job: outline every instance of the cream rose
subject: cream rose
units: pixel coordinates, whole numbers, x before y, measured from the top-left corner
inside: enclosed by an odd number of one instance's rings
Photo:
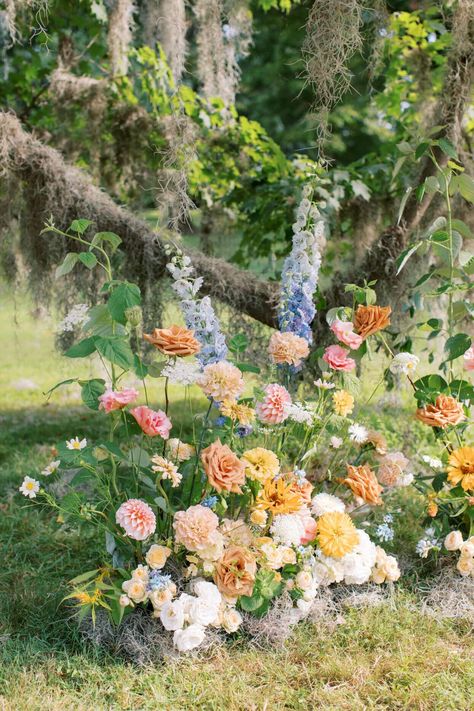
[[[463,537],[460,531],[452,531],[445,537],[444,544],[445,548],[449,551],[455,551],[461,548],[463,541]]]
[[[164,567],[168,558],[171,554],[171,550],[165,546],[155,544],[151,546],[146,555],[146,561],[150,568],[155,569],[160,569]]]

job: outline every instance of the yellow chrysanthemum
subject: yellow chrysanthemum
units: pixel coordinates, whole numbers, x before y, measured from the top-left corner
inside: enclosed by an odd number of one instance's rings
[[[302,506],[302,495],[294,490],[292,481],[287,481],[283,476],[278,479],[269,479],[265,482],[263,490],[259,494],[256,502],[257,508],[269,511],[272,515],[292,513],[298,511]]]
[[[466,491],[474,490],[474,447],[470,446],[466,446],[457,449],[450,454],[448,462],[448,482],[454,485],[461,483],[462,488]]]
[[[255,418],[255,410],[247,405],[239,403],[234,400],[225,399],[221,404],[220,410],[223,415],[230,418],[231,420],[239,422],[240,425],[249,425]]]
[[[359,543],[359,536],[352,520],[348,514],[341,512],[335,511],[321,515],[317,523],[317,539],[322,552],[327,556],[338,559],[351,552],[354,547]]]
[[[341,390],[334,393],[332,397],[333,401],[334,410],[337,415],[342,416],[346,416],[352,412],[354,408],[354,399],[351,394],[344,390]]]
[[[278,457],[271,451],[262,447],[258,447],[247,451],[242,455],[242,460],[245,465],[245,473],[250,479],[258,481],[263,484],[269,479],[274,479],[278,473],[280,465]]]

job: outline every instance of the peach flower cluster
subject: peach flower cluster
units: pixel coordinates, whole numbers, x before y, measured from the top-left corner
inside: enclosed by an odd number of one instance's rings
[[[235,598],[241,595],[252,596],[256,573],[257,566],[255,557],[249,549],[242,546],[233,545],[227,548],[218,562],[215,569],[214,579],[220,593],[230,598]]]
[[[282,333],[277,331],[272,334],[269,345],[269,352],[272,362],[276,364],[286,364],[298,367],[301,363],[309,354],[309,347],[308,343],[305,339],[290,332],[286,332]]]
[[[209,508],[199,504],[190,507],[186,510],[176,512],[174,516],[173,526],[175,533],[176,542],[184,545],[187,550],[192,551],[197,551],[207,548],[219,534],[217,530],[219,522],[217,515]]]
[[[138,499],[129,499],[120,506],[116,513],[116,523],[123,528],[127,536],[135,540],[143,541],[155,532],[156,524],[156,520],[154,512],[146,502]]]
[[[218,361],[220,362],[208,364],[204,369],[198,381],[198,383],[207,397],[211,398],[217,402],[221,402],[225,400],[236,400],[242,393],[244,389],[244,382],[241,371],[234,365],[226,361]]]
[[[201,459],[205,472],[209,482],[218,492],[227,491],[235,493],[242,493],[240,486],[245,482],[245,463],[238,458],[227,445],[223,445],[219,438],[201,452]]]
[[[135,388],[125,388],[116,392],[112,389],[108,389],[98,398],[99,402],[99,409],[103,410],[107,413],[124,408],[128,404],[137,398],[139,394]]]
[[[284,386],[276,384],[269,384],[264,391],[265,395],[263,400],[257,403],[256,408],[257,415],[261,422],[268,424],[278,424],[284,421],[288,416],[288,408],[292,401],[289,393]]]
[[[199,342],[194,336],[194,332],[178,325],[173,325],[168,328],[155,328],[151,334],[144,334],[144,339],[148,341],[164,354],[169,356],[182,357],[193,355],[199,352],[201,347]]]
[[[162,410],[155,411],[146,406],[140,406],[131,410],[130,413],[134,418],[144,433],[149,436],[160,436],[164,439],[168,439],[172,424],[170,420]]]
[[[374,505],[382,505],[382,500],[380,495],[384,488],[379,484],[375,474],[368,464],[359,466],[347,465],[347,476],[341,482],[351,489],[355,496],[361,499],[366,503]]]
[[[384,307],[373,305],[363,306],[365,305],[358,305],[355,315],[354,322],[355,329],[364,340],[369,336],[385,328],[390,325],[391,306]]]
[[[449,426],[453,426],[458,424],[466,418],[461,404],[455,397],[444,395],[439,395],[434,404],[429,404],[422,408],[418,408],[416,412],[416,418],[427,425],[434,427],[438,427],[443,429]]]

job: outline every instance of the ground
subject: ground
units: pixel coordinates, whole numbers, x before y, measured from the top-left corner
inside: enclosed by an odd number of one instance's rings
[[[302,624],[283,650],[255,650],[242,640],[219,648],[206,656],[185,658],[160,667],[142,669],[90,646],[81,639],[70,612],[61,601],[67,590],[67,581],[81,570],[91,569],[97,561],[97,544],[83,531],[63,530],[51,516],[40,513],[15,493],[24,475],[33,474],[48,461],[50,448],[59,440],[80,434],[94,440],[101,428],[100,417],[86,412],[72,388],[55,394],[48,405],[42,392],[70,374],[70,365],[54,351],[53,322],[26,310],[23,300],[15,311],[11,298],[4,291],[0,296],[0,535],[0,709],[22,711],[76,709],[164,709],[172,711],[199,709],[225,711],[285,709],[377,710],[416,709],[433,711],[467,711],[473,708],[474,650],[472,623],[427,617],[420,612],[420,598],[414,591],[415,573],[411,572],[382,606],[346,609],[338,625],[329,630],[317,624]],[[397,534],[408,555],[420,530],[421,504],[414,496],[413,500],[401,499]],[[376,408],[388,438],[394,438],[398,427],[388,401]],[[417,435],[408,417],[404,440]]]

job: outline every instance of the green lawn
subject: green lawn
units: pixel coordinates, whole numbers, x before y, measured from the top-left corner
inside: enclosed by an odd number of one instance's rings
[[[77,367],[55,353],[53,321],[28,312],[23,301],[18,308],[17,325],[12,301],[5,292],[0,295],[0,529],[0,710],[62,709],[171,709],[262,710],[285,709],[380,709],[384,710],[407,709],[466,711],[473,708],[474,660],[472,622],[439,620],[422,615],[413,589],[414,574],[408,575],[385,604],[377,607],[355,607],[346,611],[333,630],[318,624],[302,624],[283,650],[256,651],[243,641],[218,647],[212,652],[144,670],[84,643],[61,600],[67,590],[67,579],[96,565],[99,546],[86,531],[68,530],[15,495],[24,474],[33,474],[51,459],[49,449],[62,439],[78,435],[94,439],[100,436],[102,417],[85,411],[73,386],[56,393],[48,404],[42,393],[59,380],[78,374]],[[420,532],[421,502],[404,494],[399,499],[400,514],[397,535],[408,557]],[[400,418],[388,404],[376,408],[390,442],[414,447],[419,432],[408,417]],[[82,375],[89,375],[89,366],[82,364]],[[157,385],[152,397],[160,399]]]

